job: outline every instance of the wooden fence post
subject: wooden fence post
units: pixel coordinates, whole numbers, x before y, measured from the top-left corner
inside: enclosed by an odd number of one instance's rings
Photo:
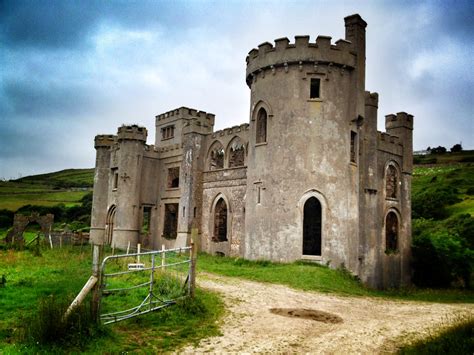
[[[195,294],[196,272],[197,247],[198,232],[198,228],[193,228],[191,232],[191,257],[190,274],[189,287],[190,285],[189,293],[191,298],[194,298]]]
[[[94,285],[92,290],[91,309],[93,319],[97,322],[101,321],[100,320],[99,313],[102,281],[101,268],[102,255],[103,251],[103,246],[101,245],[94,244],[93,247],[92,273],[92,276],[96,277],[97,281]]]

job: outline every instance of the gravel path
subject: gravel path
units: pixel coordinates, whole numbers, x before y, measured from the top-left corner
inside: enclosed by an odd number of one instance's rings
[[[236,353],[289,353],[360,354],[389,353],[396,350],[396,343],[428,335],[431,330],[447,325],[460,314],[474,314],[474,306],[470,304],[443,304],[406,301],[392,301],[363,297],[346,297],[294,290],[285,286],[254,282],[208,274],[199,274],[199,286],[221,293],[225,302],[227,311],[221,328],[223,335],[202,340],[197,347],[187,347],[181,351],[188,353],[212,352],[217,353],[229,352]],[[335,319],[342,318],[342,322],[327,321],[301,318],[302,310],[314,310]],[[281,315],[288,308],[293,308],[292,312],[301,317],[290,317]],[[275,308],[283,308],[283,310],[270,311]]]

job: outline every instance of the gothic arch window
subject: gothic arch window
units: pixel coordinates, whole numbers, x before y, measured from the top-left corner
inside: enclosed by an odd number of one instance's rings
[[[212,144],[209,154],[208,159],[208,170],[212,170],[223,169],[224,167],[224,149],[222,145],[219,141],[217,141]]]
[[[245,148],[243,143],[239,137],[236,137],[230,142],[229,147],[228,155],[229,157],[229,167],[235,167],[244,166],[245,154]]]
[[[227,226],[228,212],[227,205],[224,199],[221,196],[217,202],[214,209],[214,231],[212,239],[215,242],[222,242],[228,240],[227,235]]]
[[[398,187],[399,183],[398,172],[397,168],[392,164],[389,164],[386,169],[385,179],[386,193],[386,198],[389,198],[394,199],[398,198]]]
[[[113,239],[113,233],[115,221],[116,210],[116,206],[112,205],[109,209],[106,218],[106,231],[105,229],[106,244],[110,245],[112,243]]]
[[[256,121],[256,142],[257,144],[261,143],[265,143],[267,140],[267,113],[264,108],[260,108],[258,112],[258,113]]]
[[[398,217],[394,211],[390,211],[386,216],[385,225],[385,230],[386,248],[385,253],[392,253],[398,251],[399,224]]]
[[[303,228],[303,255],[308,255],[321,256],[322,228],[322,207],[320,201],[316,197],[312,196],[306,200],[304,205]]]

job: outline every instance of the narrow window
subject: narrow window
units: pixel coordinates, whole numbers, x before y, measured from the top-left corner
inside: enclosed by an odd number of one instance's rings
[[[170,239],[175,239],[177,236],[178,211],[178,204],[165,204],[165,213],[163,233],[163,237]]]
[[[310,82],[310,98],[312,99],[316,98],[320,98],[320,79],[318,78],[312,78]]]
[[[386,197],[389,198],[397,198],[398,176],[397,170],[393,165],[389,165],[387,168],[386,173]]]
[[[225,202],[223,198],[220,198],[216,204],[215,208],[214,217],[214,232],[213,241],[220,242],[227,241],[227,207]]]
[[[149,206],[144,206],[143,209],[143,216],[141,232],[144,234],[148,233],[149,232],[151,217],[151,207]]]
[[[182,208],[182,214],[184,218],[185,216],[185,207]]]
[[[193,209],[193,217],[196,218],[197,210],[197,209],[195,206]]]
[[[303,255],[308,255],[321,256],[322,232],[322,210],[320,201],[314,197],[310,197],[305,203],[304,208],[303,231]]]
[[[398,219],[397,215],[393,212],[389,212],[387,215],[386,220],[385,232],[386,236],[386,253],[392,253],[398,251]]]
[[[351,131],[350,151],[350,161],[354,163],[356,163],[357,151],[357,133]]]
[[[174,125],[170,125],[172,126],[168,126],[161,129],[162,134],[162,138],[163,140],[173,138],[174,136]]]
[[[168,188],[175,188],[179,187],[179,167],[168,168]]]
[[[265,110],[266,109],[261,108],[260,109],[257,116],[256,129],[256,143],[263,143],[267,141],[267,114]]]
[[[114,168],[113,170],[112,168],[113,176],[113,189],[117,189],[118,187],[118,180],[119,176],[118,173],[118,169]]]

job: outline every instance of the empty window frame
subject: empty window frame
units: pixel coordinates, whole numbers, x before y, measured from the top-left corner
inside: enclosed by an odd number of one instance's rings
[[[267,113],[264,108],[260,108],[258,112],[256,124],[256,142],[257,144],[261,143],[265,143],[267,140]]]
[[[179,177],[180,171],[179,167],[173,167],[168,169],[168,179],[167,184],[168,188],[178,188],[179,186]]]
[[[385,224],[386,249],[385,252],[389,253],[398,252],[398,245],[399,223],[398,218],[395,212],[392,211],[387,214]]]
[[[231,143],[229,153],[229,167],[235,167],[244,166],[245,149],[243,144],[239,138],[235,138]]]
[[[220,242],[227,241],[227,207],[226,203],[223,198],[220,198],[215,206],[214,215],[214,234],[212,240],[215,242]]]
[[[142,224],[141,233],[146,234],[148,233],[150,229],[151,213],[151,207],[149,206],[144,206],[143,209],[143,215]]]
[[[168,139],[170,139],[174,137],[174,129],[175,129],[174,125],[169,125],[171,126],[168,126],[161,128],[162,138],[163,140]]]
[[[211,170],[223,169],[224,167],[224,149],[221,143],[217,141],[213,144],[208,158],[209,164],[208,169]]]
[[[310,99],[313,99],[320,98],[320,79],[318,78],[311,78],[310,83]]]
[[[163,237],[169,239],[176,239],[177,235],[178,213],[178,203],[173,203],[171,204],[165,204],[164,224],[163,231]]]
[[[398,195],[398,172],[394,165],[389,164],[386,170],[385,182],[386,180],[386,198],[389,198],[396,199]]]
[[[353,131],[351,131],[350,142],[350,162],[355,163],[357,162],[357,133]]]

